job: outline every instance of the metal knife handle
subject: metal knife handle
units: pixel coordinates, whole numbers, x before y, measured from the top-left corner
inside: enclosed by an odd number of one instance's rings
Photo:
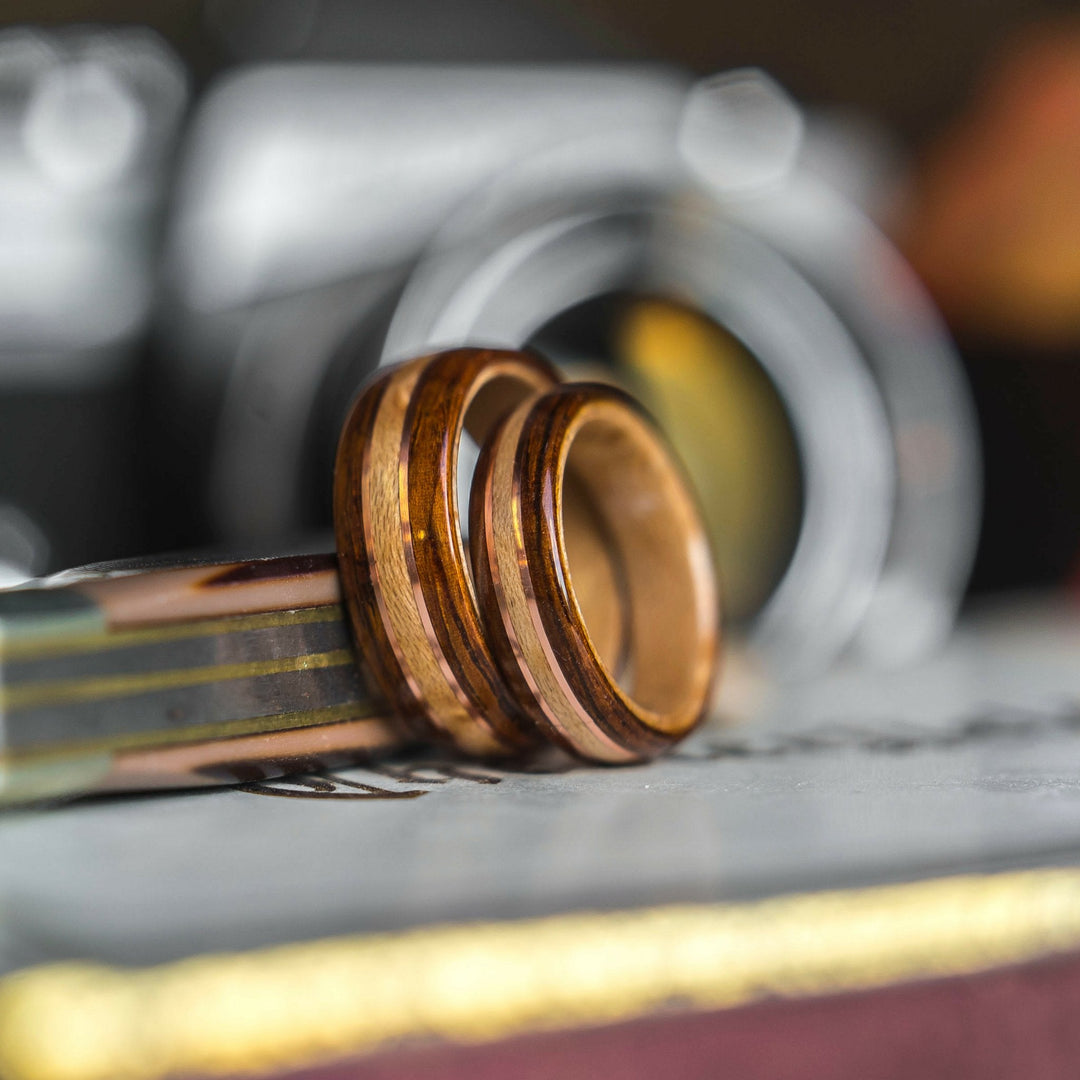
[[[400,744],[403,734],[388,711],[365,687],[342,610],[334,555],[259,560],[152,571],[102,571],[72,575],[0,593],[0,801],[18,801],[74,792],[232,782],[301,769],[312,762]]]

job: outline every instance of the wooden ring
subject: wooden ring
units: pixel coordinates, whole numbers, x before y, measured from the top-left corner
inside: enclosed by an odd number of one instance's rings
[[[521,402],[558,384],[559,376],[547,362],[529,353],[459,348],[388,369],[365,388],[344,425],[335,467],[334,516],[342,585],[357,645],[378,688],[417,736],[442,735],[466,753],[486,755],[520,751],[536,744],[540,735],[521,716],[487,644],[460,528],[457,493],[459,443],[466,429],[482,446],[492,428]]]
[[[583,384],[566,386],[520,405],[505,421],[482,454],[472,491],[471,544],[477,588],[492,644],[507,679],[525,710],[553,739],[580,756],[602,762],[624,762],[651,757],[685,735],[701,718],[709,702],[719,657],[718,601],[715,568],[701,516],[681,469],[651,421],[630,397],[610,387]],[[574,587],[578,569],[563,527],[564,494],[572,483],[584,487],[607,530],[609,545],[620,561],[630,629],[630,653],[623,671],[611,670],[594,645]]]

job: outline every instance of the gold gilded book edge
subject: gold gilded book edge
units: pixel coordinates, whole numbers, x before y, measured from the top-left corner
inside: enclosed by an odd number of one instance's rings
[[[1042,870],[987,876],[965,876],[887,887],[790,896],[752,903],[676,906],[602,914],[584,913],[521,922],[432,927],[391,935],[339,938],[230,955],[208,955],[139,971],[73,962],[30,969],[0,979],[0,1075],[7,1080],[155,1080],[180,1075],[219,1077],[244,1072],[302,1067],[419,1039],[482,1042],[534,1031],[591,1026],[630,1020],[664,1007],[724,1009],[771,997],[798,998],[883,987],[901,982],[964,975],[1080,948],[1080,870]]]

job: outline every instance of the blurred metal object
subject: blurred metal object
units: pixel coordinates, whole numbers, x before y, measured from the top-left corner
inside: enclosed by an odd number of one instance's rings
[[[44,534],[30,517],[13,504],[0,501],[0,590],[20,584],[42,573],[48,564],[49,546]]]
[[[151,305],[155,279],[155,230],[171,151],[187,92],[182,68],[155,35],[145,31],[76,28],[47,33],[18,28],[0,33],[0,497],[9,496],[45,533],[57,564],[98,557],[130,542],[133,456],[128,443],[135,363]]]
[[[170,372],[197,415],[215,418],[217,436],[203,475],[216,529],[231,540],[280,536],[320,522],[328,512],[318,493],[329,475],[323,432],[335,431],[356,384],[375,364],[441,345],[551,343],[552,328],[608,298],[682,306],[729,336],[775,387],[795,451],[799,521],[774,588],[745,626],[749,639],[779,673],[804,674],[830,664],[851,643],[877,660],[904,660],[933,645],[949,628],[969,567],[978,519],[979,488],[974,426],[951,346],[912,273],[868,221],[803,163],[812,130],[780,88],[760,72],[735,72],[693,87],[675,74],[650,70],[305,67],[260,69],[229,81],[212,94],[197,124],[171,248],[175,327],[185,344]],[[597,327],[558,359],[613,363],[615,377],[635,377],[616,349],[596,347],[612,330]],[[696,469],[739,470],[740,454],[712,461],[702,452]],[[658,404],[666,391],[662,364],[649,372]],[[735,575],[739,565],[720,549],[720,567]],[[676,438],[694,427],[666,416]]]
[[[709,186],[724,192],[752,191],[784,183],[796,164],[804,134],[804,122],[800,110],[774,81],[759,71],[735,71],[702,80],[691,89],[684,105],[678,132],[678,149],[686,165]]]
[[[0,384],[96,380],[116,372],[126,359],[118,347],[129,341],[146,320],[153,280],[152,255],[147,229],[160,200],[163,172],[186,98],[185,78],[178,64],[153,34],[139,30],[70,30],[48,34],[20,29],[0,34],[0,249]]]

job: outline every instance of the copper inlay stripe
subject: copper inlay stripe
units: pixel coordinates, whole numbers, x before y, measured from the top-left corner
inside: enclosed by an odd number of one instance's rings
[[[198,637],[265,629],[294,625],[337,621],[345,619],[342,607],[338,604],[299,609],[269,612],[243,616],[231,616],[129,630],[85,632],[38,639],[5,640],[0,633],[0,659],[13,660],[43,659],[75,653],[94,652],[126,647],[155,644]]]
[[[673,1007],[720,1010],[771,997],[801,998],[882,987],[915,980],[967,975],[1080,948],[1080,871],[1065,869],[950,878],[895,886],[788,896],[753,903],[688,905],[607,913],[580,913],[519,922],[430,927],[392,935],[338,938],[230,955],[207,955],[140,971],[76,962],[29,969],[0,980],[0,1074],[9,1080],[161,1080],[168,1076],[220,1077],[297,1068],[420,1038],[482,1043],[530,1031],[612,1024]]]
[[[126,675],[30,683],[0,689],[0,710],[5,711],[104,700],[166,690],[276,674],[331,668],[355,663],[354,654],[345,648],[333,651],[227,665],[218,665]]]

